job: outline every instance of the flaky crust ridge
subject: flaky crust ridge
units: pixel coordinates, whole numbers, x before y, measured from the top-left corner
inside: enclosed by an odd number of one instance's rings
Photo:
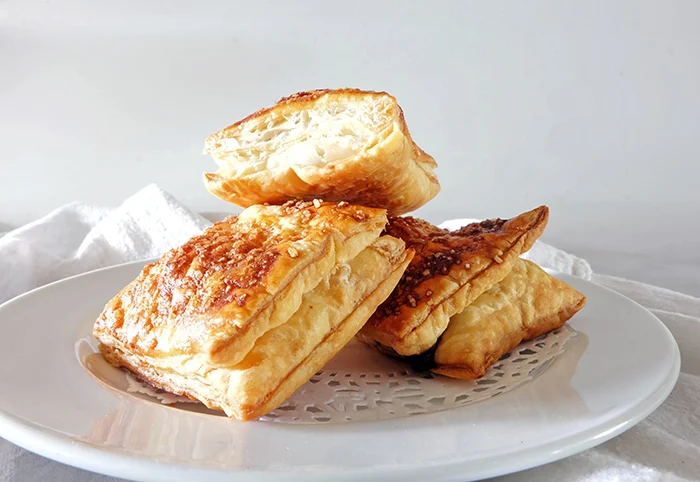
[[[497,219],[474,223],[454,231],[440,229],[423,220],[409,217],[391,218],[385,230],[387,234],[403,239],[416,253],[398,286],[363,328],[360,339],[367,342],[375,341],[390,347],[402,356],[418,355],[432,347],[446,328],[451,316],[460,312],[477,297],[507,275],[520,255],[530,249],[545,229],[549,213],[545,205],[509,220]]]
[[[262,109],[208,137],[205,142],[205,150],[221,166],[217,172],[204,174],[204,182],[210,192],[220,198],[244,207],[264,202],[279,203],[296,198],[307,200],[319,197],[329,201],[344,201],[372,207],[384,207],[393,215],[400,215],[414,210],[426,203],[439,192],[440,186],[434,171],[437,163],[412,140],[403,113],[395,98],[384,92],[369,92],[356,89],[327,89],[299,93],[282,99],[273,107]],[[334,161],[319,165],[294,165],[291,160],[286,166],[261,168],[254,171],[239,172],[241,162],[236,149],[228,147],[227,139],[240,139],[245,129],[259,129],[258,124],[278,124],[279,120],[301,112],[312,112],[322,102],[332,102],[350,105],[367,101],[367,98],[381,107],[384,125],[374,133],[375,139],[371,144],[360,147],[341,161]],[[263,143],[253,144],[244,149],[255,149],[267,155]],[[271,128],[261,127],[271,132]]]
[[[255,338],[268,327],[263,323],[252,324],[253,320],[266,319],[273,325],[283,321],[275,313],[296,309],[304,291],[311,289],[337,264],[353,257],[378,237],[386,221],[385,211],[346,204],[317,202],[290,202],[282,206],[255,206],[212,226],[183,245],[168,252],[160,260],[145,267],[140,275],[109,302],[95,324],[94,332],[97,337],[110,340],[128,350],[162,356],[197,352],[211,363],[230,364],[238,362],[250,348]]]
[[[439,341],[434,356],[434,372],[451,377],[471,380],[484,376],[488,368],[523,341],[530,340],[560,327],[583,307],[586,300],[585,296],[564,282],[552,276],[530,261],[520,259],[506,278],[481,295],[461,313],[454,316]]]

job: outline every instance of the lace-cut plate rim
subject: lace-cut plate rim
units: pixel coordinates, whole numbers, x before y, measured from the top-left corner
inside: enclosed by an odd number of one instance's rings
[[[457,380],[427,372],[416,372],[409,367],[396,371],[358,372],[352,371],[322,370],[280,407],[266,416],[261,420],[292,423],[328,423],[336,422],[369,421],[424,414],[461,407],[488,399],[510,391],[531,380],[549,366],[557,356],[564,352],[566,343],[577,333],[567,326],[523,344],[506,355],[489,369],[485,376],[475,381]],[[358,351],[370,349],[361,346],[349,348]]]
[[[512,390],[533,379],[545,370],[565,349],[567,342],[576,335],[576,331],[566,325],[560,329],[523,343],[501,358],[481,379],[472,381],[452,379],[426,371],[415,371],[405,363],[379,355],[372,349],[358,342],[352,342],[325,368],[320,371],[279,407],[260,419],[267,422],[288,423],[329,423],[362,422],[424,414],[461,407],[486,400]],[[221,413],[208,410],[197,402],[157,390],[125,373],[128,392],[144,395],[156,403],[170,404],[179,409],[222,415]]]

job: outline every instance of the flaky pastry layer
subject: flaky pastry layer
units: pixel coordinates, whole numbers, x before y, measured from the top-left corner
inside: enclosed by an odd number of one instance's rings
[[[413,253],[404,249],[404,242],[384,235],[347,263],[339,264],[311,291],[305,294],[299,308],[287,321],[273,328],[256,340],[254,346],[240,362],[233,366],[200,365],[202,359],[175,357],[171,359],[126,352],[114,346],[101,345],[101,352],[110,363],[127,368],[156,387],[201,401],[210,408],[223,410],[230,416],[243,420],[253,420],[277,407],[314,374],[351,339],[395,286],[409,262]]]
[[[543,232],[548,220],[548,208],[543,206],[509,220],[495,219],[472,224],[455,231],[440,229],[425,221],[409,217],[390,218],[385,230],[387,234],[403,239],[416,253],[398,286],[362,329],[359,338],[370,345],[381,344],[391,348],[399,355],[408,356],[420,354],[433,347],[446,328],[451,317],[460,312],[482,293],[506,277],[521,255],[529,249]]]
[[[198,366],[218,365],[230,366],[240,362],[262,334],[283,323],[299,308],[303,295],[311,290],[339,264],[346,263],[377,239],[386,221],[385,211],[340,203],[291,202],[281,206],[254,206],[213,226],[183,245],[165,254],[160,260],[145,267],[141,274],[108,303],[94,326],[94,335],[101,343],[139,356],[196,358]]]
[[[534,263],[520,259],[505,278],[481,295],[462,312],[452,317],[447,328],[441,337],[434,355],[434,372],[455,378],[474,379],[482,377],[490,366],[523,341],[529,340],[560,327],[585,305],[585,296],[564,282],[551,276]]]
[[[415,144],[407,128],[402,109],[391,95],[381,92],[369,92],[352,89],[306,91],[283,99],[273,107],[264,109],[208,137],[204,148],[219,165],[218,172],[204,174],[204,182],[209,191],[220,198],[244,207],[265,202],[278,203],[297,198],[305,199],[322,198],[328,201],[345,201],[361,205],[385,208],[394,216],[416,210],[435,196],[440,188],[434,169],[437,165],[433,159]]]

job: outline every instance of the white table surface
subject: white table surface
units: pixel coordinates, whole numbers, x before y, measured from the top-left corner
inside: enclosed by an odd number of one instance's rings
[[[700,195],[695,181],[700,177],[700,1],[537,2],[321,2],[163,2],[66,0],[61,2],[7,0],[0,4],[0,233],[39,217],[73,199],[112,207],[143,186],[154,181],[196,211],[211,212],[232,209],[204,191],[200,174],[215,167],[201,152],[204,136],[281,97],[302,89],[349,86],[389,91],[399,98],[415,140],[438,160],[442,193],[416,214],[434,221],[458,217],[507,217],[543,203],[552,207],[552,218],[544,240],[589,259],[595,271],[633,279],[700,296]]]

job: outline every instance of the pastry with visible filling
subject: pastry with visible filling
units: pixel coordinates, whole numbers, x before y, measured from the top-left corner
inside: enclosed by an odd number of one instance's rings
[[[434,346],[447,327],[451,317],[461,312],[480,295],[505,278],[518,261],[520,255],[528,251],[544,230],[548,220],[548,208],[543,206],[508,220],[497,219],[471,224],[454,231],[440,229],[425,221],[410,217],[391,218],[385,230],[386,234],[402,239],[416,253],[397,287],[362,329],[359,336],[362,341],[401,356],[419,355]]]
[[[488,368],[523,341],[530,340],[560,327],[585,305],[585,296],[564,282],[551,276],[534,263],[522,259],[517,262],[508,276],[481,295],[461,312],[452,317],[446,330],[442,335],[434,352],[433,372],[459,379],[475,379],[484,376]]]
[[[145,267],[139,276],[108,303],[93,327],[102,355],[113,365],[123,367],[154,386],[190,398],[242,420],[252,420],[276,408],[348,342],[396,286],[413,254],[400,239],[381,233],[387,221],[386,210],[316,200],[312,202],[290,202],[280,206],[256,205],[219,223]]]
[[[369,92],[353,89],[305,91],[282,99],[274,107],[263,109],[207,138],[204,149],[218,164],[218,172],[204,174],[205,187],[220,199],[245,207],[261,203],[279,204],[289,200],[322,198],[327,201],[344,201],[366,206],[384,208],[392,215],[400,215],[415,210],[432,199],[441,189],[434,171],[437,163],[414,142],[408,130],[402,110],[393,96],[383,92]]]

